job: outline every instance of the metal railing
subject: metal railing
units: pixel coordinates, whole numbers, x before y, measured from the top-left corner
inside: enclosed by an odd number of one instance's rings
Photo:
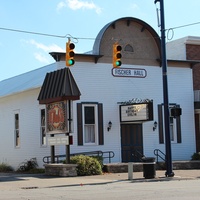
[[[112,159],[115,155],[113,151],[106,151],[102,152],[103,154],[102,155],[103,159],[108,159],[110,164],[111,162],[111,157]]]
[[[145,158],[145,155],[144,155],[139,151],[135,149],[134,149],[132,153],[132,157],[133,156],[139,160],[139,161],[143,161],[143,158]]]
[[[164,161],[166,161],[165,157],[166,159],[166,156],[161,150],[157,149],[154,150],[154,154],[156,157],[157,162],[158,164],[158,160],[159,158],[163,160]]]
[[[103,158],[104,159],[108,159],[110,164],[111,162],[111,157],[112,159],[115,155],[113,151],[92,151],[88,152],[82,152],[78,153],[70,154],[70,156],[82,155],[93,156],[98,156]],[[66,155],[55,155],[55,163],[60,163],[66,159]],[[49,164],[47,163],[51,163],[51,156],[46,156],[44,157],[43,158],[43,162]]]

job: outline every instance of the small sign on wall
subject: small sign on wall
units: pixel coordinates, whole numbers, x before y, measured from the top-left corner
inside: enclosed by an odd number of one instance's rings
[[[57,145],[69,145],[69,136],[58,136],[54,137],[49,137],[48,140],[48,145],[52,146]]]
[[[147,71],[145,69],[133,68],[112,68],[112,75],[115,77],[125,77],[129,78],[127,77],[138,78],[145,78],[147,75]]]
[[[120,121],[122,122],[126,122],[143,121],[148,121],[153,120],[153,103],[151,102],[147,103],[132,104],[126,105],[120,105]]]

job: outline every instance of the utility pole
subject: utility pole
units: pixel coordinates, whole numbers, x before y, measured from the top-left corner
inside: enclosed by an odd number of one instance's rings
[[[160,2],[160,9],[161,27],[161,45],[162,67],[163,85],[163,94],[164,112],[165,131],[165,143],[166,153],[165,151],[166,157],[166,162],[165,160],[166,166],[166,174],[165,172],[166,177],[173,177],[174,175],[172,167],[171,145],[170,130],[170,125],[169,110],[168,91],[167,71],[167,65],[166,52],[165,29],[164,10],[164,0],[155,0],[154,3]]]

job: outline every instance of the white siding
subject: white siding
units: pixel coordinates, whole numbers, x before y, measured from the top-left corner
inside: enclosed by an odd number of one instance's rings
[[[149,99],[153,99],[154,103],[154,120],[158,122],[157,105],[163,103],[162,69],[158,67],[132,66],[122,66],[127,68],[132,67],[137,68],[137,67],[146,69],[147,73],[147,78],[125,78],[113,77],[111,74],[111,65],[96,64],[94,69],[92,70],[93,65],[88,63],[84,65],[82,63],[80,69],[78,63],[76,67],[72,68],[72,72],[77,82],[82,94],[80,101],[97,101],[104,104],[104,119],[105,145],[101,148],[104,150],[113,150],[116,154],[115,161],[119,162],[121,158],[120,139],[119,106],[117,102],[127,101],[133,98]],[[192,78],[192,69],[185,69],[178,67],[168,67],[169,102],[179,104],[183,110],[183,114],[181,118],[182,140],[182,144],[172,144],[172,155],[174,160],[189,160],[195,150],[194,125]],[[148,156],[153,156],[153,152],[155,148],[158,148],[165,152],[165,144],[160,145],[158,139],[158,128],[154,132],[152,128],[154,121],[143,123],[144,154]],[[111,120],[113,124],[110,132],[106,131],[107,123]],[[96,147],[80,147],[80,151],[84,149],[90,150],[96,149]]]
[[[185,43],[187,39],[187,37],[186,37],[176,40],[166,43],[166,47],[167,57],[169,59],[182,60],[186,60],[186,48]]]
[[[195,137],[194,120],[194,97],[193,93],[192,76],[192,70],[188,68],[188,69],[171,68],[169,72],[169,86],[170,102],[172,103],[177,102],[175,103],[181,104],[180,105],[182,109],[181,121],[182,131],[182,143],[180,144],[172,144],[173,159],[176,160],[182,160],[186,159],[187,160],[191,159],[191,155],[196,151]]]
[[[19,164],[25,160],[30,158],[37,157],[38,164],[42,167],[43,166],[42,157],[49,154],[50,150],[46,147],[40,147],[40,107],[38,103],[37,98],[40,89],[35,89],[29,91],[20,93],[15,95],[11,95],[5,98],[0,98],[0,125],[1,129],[0,134],[1,138],[0,143],[0,163],[3,162],[7,163],[16,168],[18,168]],[[15,147],[14,142],[14,114],[15,110],[19,111],[19,119],[20,141],[20,147]]]

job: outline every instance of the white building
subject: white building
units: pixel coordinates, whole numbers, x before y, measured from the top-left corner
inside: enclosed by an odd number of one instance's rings
[[[199,127],[200,121],[200,75],[199,77],[200,71],[200,37],[194,36],[186,36],[188,37],[181,38],[167,43],[168,58],[173,59],[185,60],[196,61],[196,63],[191,63],[191,67],[193,72],[193,80],[194,100],[195,120],[196,144],[196,152],[200,152],[200,125]]]
[[[136,161],[135,151],[145,155],[152,157],[155,149],[159,149],[165,153],[165,148],[163,110],[163,93],[162,70],[160,63],[161,56],[160,39],[156,32],[147,24],[139,19],[127,17],[119,19],[108,24],[100,31],[97,37],[91,54],[77,54],[75,57],[75,65],[70,70],[81,92],[80,100],[73,101],[73,145],[71,145],[71,153],[94,151],[113,151],[115,155],[111,162],[121,162]],[[65,53],[52,52],[51,55],[56,61],[55,63],[0,82],[0,125],[1,129],[0,134],[2,139],[0,141],[0,163],[3,162],[17,168],[20,163],[26,159],[36,157],[40,167],[43,167],[43,156],[50,156],[50,148],[47,144],[47,136],[44,131],[45,127],[44,119],[45,117],[45,105],[40,105],[37,99],[46,74],[65,67]],[[170,107],[176,106],[182,108],[182,116],[175,118],[170,118],[172,150],[172,160],[189,160],[195,151],[194,105],[192,71],[190,67],[191,61],[173,59],[168,61],[168,87]],[[114,42],[118,42],[122,47],[122,67],[112,69],[112,50]],[[56,146],[56,154],[64,154],[65,150],[64,146]],[[153,107],[149,106],[145,107],[146,99],[151,100]],[[128,104],[142,102],[142,106],[138,105],[131,106]],[[109,121],[113,123],[110,130],[107,129]],[[88,127],[87,120],[90,124],[90,133]],[[158,126],[153,128],[156,121]],[[90,113],[85,115],[84,111]]]

